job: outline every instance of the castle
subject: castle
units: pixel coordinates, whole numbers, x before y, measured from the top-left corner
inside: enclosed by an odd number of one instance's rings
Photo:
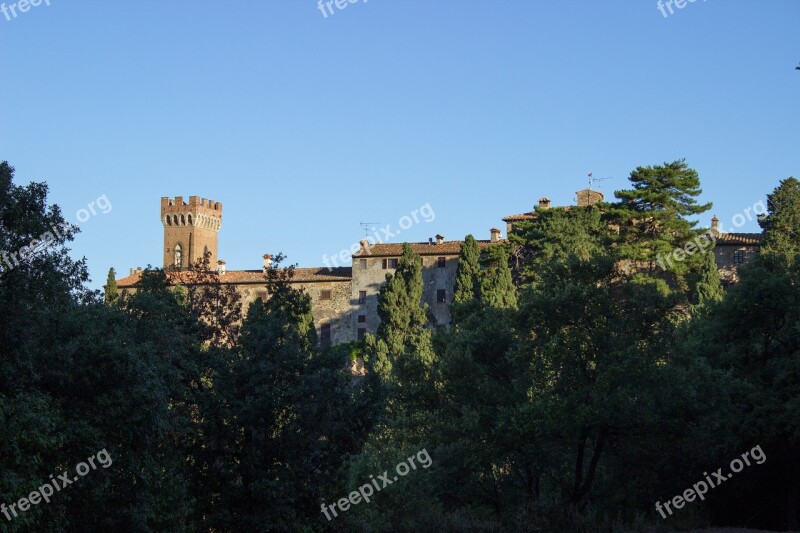
[[[359,250],[352,254],[352,267],[334,267],[296,268],[290,284],[305,291],[311,296],[313,318],[322,343],[340,344],[363,338],[366,333],[376,333],[380,321],[377,310],[377,297],[386,274],[393,272],[402,253],[402,243],[372,243],[362,239]],[[218,259],[218,233],[222,225],[222,203],[193,196],[186,203],[181,196],[161,199],[161,219],[163,226],[163,267],[168,270],[169,281],[174,284],[181,283],[181,273],[210,253],[211,265],[216,265],[222,283],[234,285],[240,294],[245,309],[258,298],[267,298],[264,270],[272,267],[272,256],[264,253],[262,268],[257,270],[227,271],[225,261]],[[422,257],[424,292],[423,299],[431,311],[436,327],[445,328],[450,322],[449,304],[453,296],[461,241],[446,241],[443,236],[438,235],[427,242],[410,243],[414,252]],[[744,233],[719,233],[715,216],[710,231],[716,237],[715,256],[724,283],[732,283],[737,280],[736,269],[755,255],[760,247],[760,234]],[[602,193],[589,189],[576,192],[577,206],[588,206],[604,200]],[[120,292],[132,292],[141,277],[141,268],[131,270],[130,275],[117,281]],[[515,223],[536,218],[537,214],[533,211],[504,217],[507,234],[512,232]],[[491,228],[488,240],[477,240],[480,250],[504,241],[499,229]],[[537,209],[550,209],[550,199],[540,198]]]

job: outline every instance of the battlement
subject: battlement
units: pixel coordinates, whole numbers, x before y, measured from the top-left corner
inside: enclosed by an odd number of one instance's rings
[[[161,221],[166,226],[193,226],[215,230],[220,230],[222,219],[222,203],[191,195],[187,204],[181,195],[174,198],[161,197]]]
[[[176,196],[175,198],[165,197],[161,197],[161,212],[162,216],[168,213],[172,214],[191,213],[201,213],[216,217],[221,217],[222,211],[222,203],[196,196],[190,196],[188,204],[184,201],[182,196]]]

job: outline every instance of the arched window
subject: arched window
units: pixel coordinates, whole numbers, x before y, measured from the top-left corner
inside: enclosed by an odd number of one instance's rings
[[[174,266],[178,268],[182,268],[182,248],[180,244],[176,244],[174,248]]]
[[[188,224],[191,225],[192,225],[192,217],[190,213],[188,216]]]

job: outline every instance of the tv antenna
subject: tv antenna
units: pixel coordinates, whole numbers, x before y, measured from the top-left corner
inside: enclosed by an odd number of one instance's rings
[[[370,230],[374,232],[375,228],[376,225],[380,225],[382,223],[378,222],[361,222],[359,223],[361,227],[365,232],[365,239],[368,235]]]
[[[593,185],[602,181],[608,180],[610,179],[614,179],[614,177],[596,178],[593,177],[593,173],[591,172],[589,173],[588,174],[588,181],[589,179],[588,187],[591,191]],[[598,186],[598,189],[600,189],[600,186]]]

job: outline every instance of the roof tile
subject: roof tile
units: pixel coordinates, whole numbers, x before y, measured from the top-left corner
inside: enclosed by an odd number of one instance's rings
[[[339,267],[331,268],[319,267],[317,268],[295,268],[292,282],[348,281],[352,279],[352,267]],[[251,283],[255,284],[266,283],[266,279],[262,270],[246,270],[234,271],[228,270],[225,274],[220,276],[221,282],[227,284],[246,284]],[[141,279],[141,274],[136,273],[116,281],[119,288],[130,288]],[[181,283],[188,279],[190,271],[171,271],[167,273],[170,283]]]

